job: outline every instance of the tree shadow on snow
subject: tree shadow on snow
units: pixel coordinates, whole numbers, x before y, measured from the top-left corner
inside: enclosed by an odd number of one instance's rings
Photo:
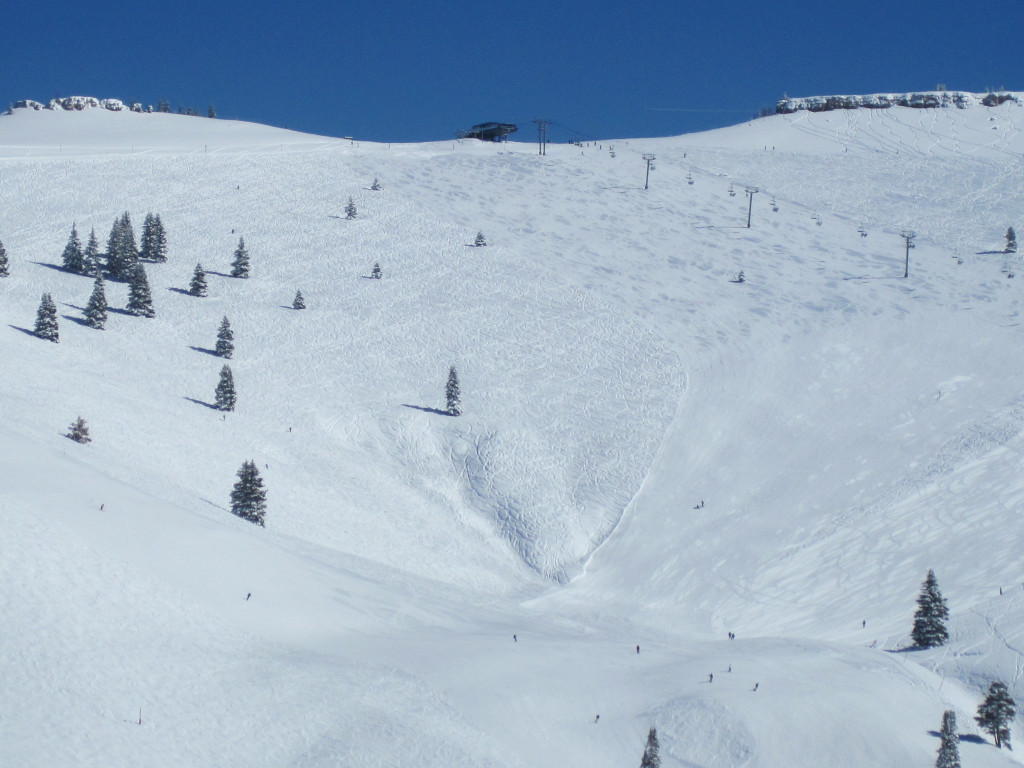
[[[185,396],[183,399],[196,404],[201,405],[213,410],[219,410],[216,405],[212,404],[190,397]]]
[[[70,272],[64,269],[61,265],[51,263],[32,261],[30,263],[64,273],[69,274],[77,274],[79,273]]]
[[[9,327],[19,331],[35,338],[39,338],[33,329],[31,330],[17,326],[13,325],[9,325]]]
[[[77,317],[70,315],[61,315],[61,318],[78,324],[85,327],[90,327],[85,319]]]
[[[449,412],[440,409],[403,403],[403,407],[405,407],[439,415],[448,416],[453,416]]]
[[[173,292],[184,295],[192,295],[188,290],[175,287],[168,287],[167,290]]]
[[[213,350],[196,346],[191,346],[190,344],[189,348],[195,351],[213,356],[219,356],[215,350]]]
[[[206,270],[205,273],[207,275],[213,275],[222,277],[226,278],[237,279],[232,275],[211,270]]]
[[[976,252],[976,255],[1011,255],[1015,256],[1017,254],[1014,252],[1007,252],[1003,250],[992,250],[988,251],[984,251]]]
[[[108,307],[108,312],[128,316],[135,316],[134,314],[126,309],[113,307]]]
[[[220,510],[225,511],[230,513],[230,509],[221,505],[204,498],[200,497],[200,501],[202,501]]]

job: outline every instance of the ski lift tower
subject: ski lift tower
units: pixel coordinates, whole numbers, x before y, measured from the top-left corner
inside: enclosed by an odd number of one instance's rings
[[[905,240],[905,273],[902,277],[907,278],[909,274],[909,249],[916,247],[913,242],[916,236],[915,232],[908,230],[904,230],[900,232],[900,236]]]
[[[746,187],[745,191],[748,196],[749,200],[748,209],[748,216],[747,221],[746,228],[751,228],[751,220],[752,206],[753,196],[760,190],[755,187]]]
[[[642,158],[646,163],[646,172],[644,189],[647,190],[649,186],[649,177],[650,171],[654,169],[653,162],[656,159],[654,154],[642,154]]]

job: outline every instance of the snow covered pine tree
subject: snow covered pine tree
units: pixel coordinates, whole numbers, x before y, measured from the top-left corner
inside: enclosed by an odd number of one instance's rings
[[[451,365],[448,377],[446,388],[446,408],[448,415],[457,416],[461,415],[461,402],[459,382],[455,367]]]
[[[167,261],[166,248],[166,235],[159,214],[147,213],[144,221],[141,241],[140,260],[158,263],[163,263]]]
[[[221,369],[219,381],[215,391],[215,408],[222,411],[233,411],[237,400],[231,367],[225,364]]]
[[[1009,227],[1005,235],[1006,241],[1006,245],[1004,251],[1006,253],[1014,253],[1017,249],[1017,241],[1015,232],[1013,227]]]
[[[190,284],[189,292],[191,296],[202,297],[207,297],[207,284],[205,271],[200,263],[197,263]]]
[[[91,295],[84,312],[86,325],[95,329],[104,330],[108,315],[108,305],[105,296],[105,283],[101,274],[97,274],[94,283],[94,287]]]
[[[100,274],[101,270],[98,241],[95,234],[95,229],[92,229],[85,249],[83,254],[84,268],[85,274],[95,277]]]
[[[486,239],[482,231],[478,231],[474,241],[474,247],[482,247],[487,245]]]
[[[238,246],[236,248],[232,264],[231,277],[244,279],[249,277],[250,269],[250,258],[244,242],[244,238],[240,237]]]
[[[1000,748],[1005,744],[1010,749],[1010,725],[1016,713],[1015,702],[1010,695],[1005,683],[997,681],[991,684],[984,700],[978,709],[978,714],[975,718],[976,722],[986,731],[994,737],[995,745]]]
[[[237,474],[239,479],[234,486],[231,495],[231,512],[237,516],[263,527],[266,510],[266,492],[254,461],[248,461],[243,463]]]
[[[917,600],[918,608],[914,615],[914,621],[911,635],[916,645],[921,648],[929,648],[943,645],[948,640],[948,634],[945,623],[948,618],[948,607],[939,589],[933,570],[929,570],[925,581],[922,585],[920,594]]]
[[[373,267],[371,271],[371,278],[376,279],[381,279],[382,275],[380,264],[375,262]]]
[[[37,311],[34,332],[39,338],[57,343],[59,342],[59,330],[56,307],[51,295],[45,292],[42,296],[40,305]]]
[[[152,296],[147,276],[143,264],[137,261],[129,272],[129,295],[126,309],[130,313],[137,316],[152,318],[156,315],[152,300]]]
[[[940,745],[936,762],[936,768],[962,768],[959,756],[959,736],[957,731],[955,711],[947,709],[944,713],[940,735]]]
[[[651,727],[648,736],[640,768],[660,768],[661,764],[660,755],[660,749],[655,727]]]
[[[356,218],[357,214],[356,207],[352,198],[350,197],[347,204],[345,208],[346,219],[351,220]]]
[[[62,255],[62,268],[66,271],[77,274],[81,274],[85,272],[85,260],[75,223],[73,225],[69,238]]]
[[[218,356],[228,359],[232,357],[234,349],[233,340],[233,333],[227,317],[225,315],[218,329],[215,351]]]
[[[9,257],[1,241],[0,244],[0,277],[9,277]]]
[[[302,296],[301,290],[297,290],[297,291],[293,300],[292,309],[298,310],[305,309],[306,307],[303,295]]]

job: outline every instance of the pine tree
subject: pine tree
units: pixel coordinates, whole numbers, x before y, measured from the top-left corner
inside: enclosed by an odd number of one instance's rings
[[[110,276],[115,279],[129,279],[139,258],[134,232],[129,214],[126,210],[123,215],[115,221],[108,239],[107,258],[107,269]]]
[[[986,731],[994,737],[995,745],[1000,748],[1005,744],[1010,749],[1010,724],[1016,713],[1015,702],[1010,695],[1006,685],[999,680],[991,684],[984,700],[978,709],[978,714],[975,718],[976,722]]]
[[[455,367],[451,365],[448,377],[446,388],[446,393],[447,413],[453,416],[457,416],[461,415],[461,402],[459,382]]]
[[[372,185],[370,189],[373,191],[380,191],[382,188],[380,184],[379,183],[377,178],[375,178]]]
[[[959,737],[957,730],[955,712],[947,709],[944,713],[940,735],[940,745],[935,768],[961,768],[959,753]]]
[[[302,296],[301,290],[297,290],[292,305],[293,309],[298,310],[305,309],[306,307],[303,295]]]
[[[232,357],[234,349],[233,340],[233,333],[227,317],[225,315],[218,329],[215,351],[218,356],[228,359]]]
[[[266,491],[263,487],[263,482],[254,461],[248,461],[243,463],[237,474],[239,479],[234,486],[231,495],[231,512],[237,516],[263,527],[266,510]]]
[[[34,332],[39,338],[59,343],[59,330],[56,306],[50,294],[44,292],[37,313]]]
[[[81,274],[85,272],[85,261],[80,241],[75,224],[73,224],[72,230],[62,255],[62,266],[64,270],[72,273]]]
[[[1,241],[0,243],[0,277],[9,277],[9,259],[6,251]]]
[[[153,307],[151,291],[145,269],[141,262],[137,262],[129,275],[129,295],[126,309],[130,314],[150,318],[155,317],[155,311]]]
[[[91,442],[88,426],[83,418],[79,416],[76,421],[72,423],[66,436],[78,443],[83,444]]]
[[[152,257],[153,261],[157,263],[163,263],[167,261],[167,245],[166,232],[159,213],[154,216],[154,241]]]
[[[218,410],[227,411],[234,411],[237,398],[231,368],[225,364],[221,369],[219,381],[215,391],[215,406]]]
[[[477,232],[474,242],[474,247],[480,247],[488,245],[485,238],[481,230]]]
[[[235,251],[231,274],[233,277],[245,279],[249,277],[250,267],[250,262],[249,255],[244,242],[244,238],[240,238],[239,243]]]
[[[208,106],[208,117],[211,118],[216,118],[216,113],[214,108],[212,104]]]
[[[379,263],[375,263],[371,272],[371,278],[376,279],[381,279],[382,275],[381,267],[380,267]]]
[[[100,262],[99,247],[94,228],[90,232],[89,239],[83,253],[84,270],[85,274],[95,277],[101,273]]]
[[[1004,252],[1009,253],[1014,253],[1017,249],[1017,244],[1016,235],[1013,227],[1009,227],[1005,236],[1006,240],[1006,244]]]
[[[945,623],[948,618],[948,608],[945,600],[941,594],[933,571],[929,570],[917,601],[918,608],[914,615],[914,621],[911,634],[916,646],[923,648],[929,648],[942,645],[948,640],[948,634]]]
[[[91,295],[84,312],[86,325],[96,329],[104,329],[108,314],[108,306],[105,294],[105,284],[102,275],[98,274],[94,281],[94,287]]]
[[[356,218],[357,214],[356,207],[352,198],[350,197],[346,206],[345,207],[346,219],[351,220]]]
[[[207,287],[206,274],[201,264],[197,262],[190,285],[189,293],[194,296],[199,297],[207,297]]]
[[[640,768],[660,768],[661,764],[660,755],[660,749],[655,727],[651,727],[648,736],[641,763]]]
[[[144,261],[163,263],[167,261],[166,250],[166,238],[161,220],[158,214],[147,213],[144,223],[143,228],[139,258]]]

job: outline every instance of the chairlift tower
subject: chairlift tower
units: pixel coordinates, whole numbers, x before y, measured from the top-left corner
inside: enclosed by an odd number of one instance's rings
[[[900,236],[905,240],[905,271],[903,277],[906,278],[909,276],[909,249],[916,247],[913,242],[916,236],[915,232],[908,230],[904,230],[900,232]]]
[[[538,135],[539,155],[546,155],[547,135],[547,129],[551,122],[550,120],[544,119],[535,119],[533,122],[538,126]]]
[[[749,200],[748,209],[748,216],[747,221],[746,228],[750,228],[751,224],[752,202],[754,194],[758,193],[759,189],[755,187],[746,187],[745,192],[748,196]]]
[[[647,190],[649,186],[649,176],[650,172],[654,167],[652,164],[656,157],[652,154],[646,154],[646,153],[642,155],[642,159],[646,162],[646,169],[645,184],[644,189]]]

